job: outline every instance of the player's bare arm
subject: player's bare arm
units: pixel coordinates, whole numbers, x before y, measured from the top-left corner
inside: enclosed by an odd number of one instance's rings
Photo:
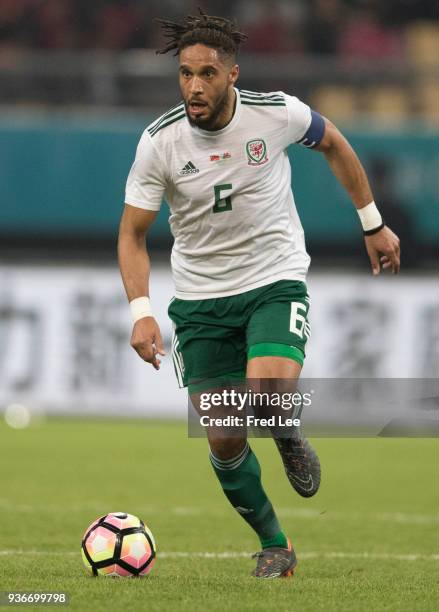
[[[119,265],[125,289],[130,303],[139,298],[149,297],[150,260],[147,252],[145,239],[147,232],[157,216],[157,212],[144,210],[126,204],[119,227],[118,250]],[[160,360],[157,355],[165,355],[161,333],[157,322],[153,316],[142,316],[140,311],[140,317],[134,324],[131,340],[131,345],[143,360],[152,364],[156,370],[160,369]]]
[[[334,175],[344,187],[358,210],[364,209],[367,205],[373,201],[373,195],[364,169],[356,154],[347,140],[330,120],[325,119],[325,132],[322,141],[315,149],[323,153]],[[398,238],[389,227],[385,226],[374,234],[364,236],[366,248],[371,262],[373,275],[379,274],[381,266],[385,269],[390,268],[394,274],[398,273],[400,268],[400,244]]]

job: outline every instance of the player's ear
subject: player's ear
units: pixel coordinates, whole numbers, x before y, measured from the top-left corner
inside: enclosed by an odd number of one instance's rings
[[[239,76],[239,65],[237,64],[235,64],[231,69],[229,73],[229,80],[230,84],[234,85],[237,81]]]

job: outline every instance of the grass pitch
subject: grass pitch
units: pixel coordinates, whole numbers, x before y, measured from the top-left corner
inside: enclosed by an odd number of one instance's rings
[[[439,490],[437,474],[439,439],[314,439],[323,467],[323,481],[320,493],[311,500],[301,499],[288,484],[277,452],[271,440],[252,440],[252,445],[262,464],[264,484],[295,547],[299,563],[294,579],[263,581],[248,577],[255,564],[249,554],[259,549],[255,535],[227,504],[208,462],[206,441],[187,438],[185,424],[131,421],[49,420],[17,432],[0,423],[1,477],[0,508],[0,591],[64,591],[70,594],[70,610],[215,610],[240,612],[244,610],[357,611],[367,610],[426,611],[439,609]],[[84,529],[98,516],[112,511],[124,511],[138,515],[151,527],[158,545],[158,559],[150,576],[144,579],[111,579],[87,577],[80,557],[80,542]]]

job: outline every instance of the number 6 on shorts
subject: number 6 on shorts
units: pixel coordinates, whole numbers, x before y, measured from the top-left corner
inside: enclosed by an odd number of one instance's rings
[[[310,326],[306,319],[307,310],[307,306],[300,302],[291,302],[290,328],[290,332],[291,332],[297,335],[302,339],[305,337],[308,338],[310,334]],[[301,314],[299,311],[303,312],[305,314]]]

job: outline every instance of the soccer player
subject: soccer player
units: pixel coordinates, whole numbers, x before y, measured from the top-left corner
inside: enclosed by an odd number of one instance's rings
[[[125,204],[119,232],[119,265],[134,319],[131,346],[158,371],[164,351],[161,333],[150,306],[149,281],[150,264],[144,239],[165,197],[171,209],[170,224],[174,240],[171,261],[176,293],[167,310],[174,326],[172,353],[179,386],[186,386],[196,407],[205,380],[220,387],[223,379],[298,379],[302,367],[309,330],[308,316],[309,300],[305,283],[309,260],[291,188],[291,170],[286,147],[295,143],[323,153],[333,173],[347,191],[359,215],[373,274],[379,274],[381,266],[397,274],[400,264],[399,239],[382,221],[361,162],[336,126],[300,100],[284,92],[261,93],[236,89],[239,71],[236,61],[239,47],[246,37],[233,22],[201,13],[197,16],[187,16],[180,24],[159,19],[168,43],[159,53],[175,50],[179,60],[179,80],[183,101],[154,121],[142,134],[127,182]],[[244,435],[224,437],[208,431],[211,464],[229,501],[258,535],[262,546],[253,575],[266,578],[291,575],[296,565],[295,553],[262,486],[260,466]],[[306,497],[316,494],[320,481],[320,465],[316,454],[302,435],[276,440],[289,481],[298,493]]]

